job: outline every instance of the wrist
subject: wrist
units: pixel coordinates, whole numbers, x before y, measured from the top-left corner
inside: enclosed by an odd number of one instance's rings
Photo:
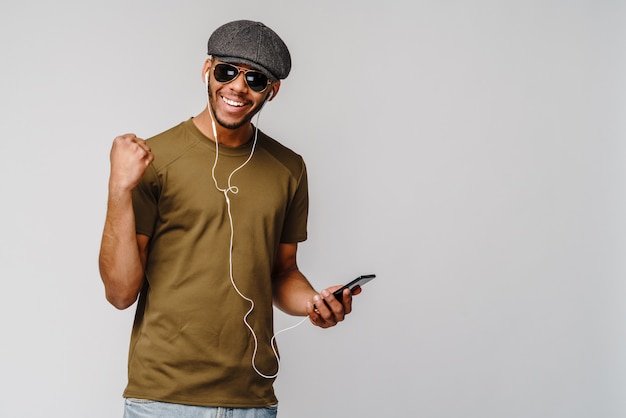
[[[119,181],[114,179],[110,179],[108,186],[109,195],[114,196],[121,197],[132,196],[132,192],[135,186],[134,184],[130,184],[126,182]]]

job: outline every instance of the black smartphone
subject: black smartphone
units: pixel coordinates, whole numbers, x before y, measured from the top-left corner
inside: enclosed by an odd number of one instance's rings
[[[352,290],[357,286],[361,287],[362,286],[376,277],[376,274],[370,274],[364,275],[358,277],[352,281],[334,292],[333,294],[337,300],[341,301],[342,299],[343,290],[348,289]]]

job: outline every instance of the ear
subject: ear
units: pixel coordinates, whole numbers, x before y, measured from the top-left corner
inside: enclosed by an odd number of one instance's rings
[[[269,101],[273,100],[276,96],[280,88],[280,81],[276,81],[278,82],[273,83],[270,88],[270,92],[269,92],[266,100]]]
[[[207,84],[210,70],[212,65],[212,59],[208,58],[205,62],[203,66],[202,73],[202,80],[204,84]]]

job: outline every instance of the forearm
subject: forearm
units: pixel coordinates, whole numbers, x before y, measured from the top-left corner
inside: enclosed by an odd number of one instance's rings
[[[306,278],[297,267],[293,268],[273,277],[273,294],[275,306],[285,313],[292,315],[303,316],[307,316],[306,308],[307,302],[312,302],[314,297],[317,293]]]
[[[338,300],[331,294],[342,286],[333,286],[323,290],[318,294],[298,268],[296,262],[297,244],[292,243],[279,244],[272,275],[274,305],[288,314],[303,316],[307,316],[314,325],[324,328],[332,327],[344,319],[346,314],[350,313],[352,298],[350,294],[343,295],[343,300]]]
[[[109,195],[106,219],[102,239],[99,260],[100,273],[105,287],[107,300],[119,309],[124,309],[133,304],[141,288],[143,281],[145,260],[142,260],[135,231],[135,220],[132,205],[132,191],[122,191],[110,190]]]

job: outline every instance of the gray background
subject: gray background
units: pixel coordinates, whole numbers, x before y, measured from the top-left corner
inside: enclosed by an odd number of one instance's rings
[[[128,340],[134,308],[119,312],[106,303],[97,269],[97,253],[105,213],[109,149],[114,136],[131,131],[146,138],[198,113],[205,104],[201,74],[207,37],[220,23],[239,18],[261,20],[279,32],[291,49],[295,67],[276,98],[262,114],[259,127],[303,155],[309,166],[311,201],[310,239],[300,247],[300,267],[319,289],[373,271],[378,277],[355,302],[355,312],[340,326],[323,332],[307,324],[279,336],[284,366],[276,384],[283,417],[595,417],[626,417],[626,283],[626,164],[625,2],[604,0],[444,1],[183,1],[3,1],[0,7],[2,139],[0,143],[1,212],[0,269],[1,280],[0,417],[121,417]],[[298,319],[278,315],[277,328],[293,325]]]

